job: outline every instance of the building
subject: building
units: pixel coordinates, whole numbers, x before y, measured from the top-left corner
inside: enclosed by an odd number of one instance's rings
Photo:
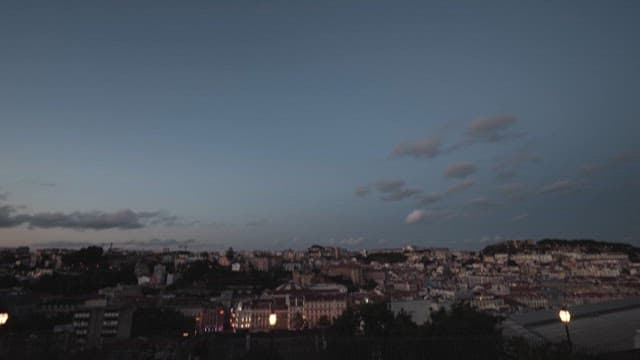
[[[362,269],[359,265],[353,264],[342,264],[338,265],[328,266],[324,271],[325,274],[331,277],[341,277],[350,281],[356,286],[360,285],[364,283],[364,277]]]
[[[91,348],[117,340],[128,339],[131,335],[133,312],[133,308],[116,308],[91,304],[88,304],[74,313],[72,322],[76,344],[84,348]]]
[[[245,330],[255,332],[262,332],[269,331],[273,329],[287,329],[289,326],[288,308],[281,298],[277,300],[256,300],[245,303],[240,303],[236,305],[235,309],[231,309],[231,325],[234,330]],[[272,328],[269,323],[269,317],[272,313],[276,314],[277,321],[275,326]]]
[[[164,286],[166,283],[166,268],[163,264],[158,264],[154,266],[154,270],[151,279],[151,284],[155,286]]]

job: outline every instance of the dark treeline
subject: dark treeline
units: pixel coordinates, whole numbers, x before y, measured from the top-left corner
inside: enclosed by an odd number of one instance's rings
[[[133,314],[131,334],[134,337],[144,336],[147,337],[161,336],[170,337],[180,337],[185,332],[192,332],[195,326],[195,321],[193,318],[184,316],[183,314],[177,311],[169,309],[163,309],[151,307],[137,309]]]
[[[290,278],[290,274],[280,270],[275,270],[267,272],[263,272],[254,270],[236,272],[232,271],[227,267],[223,267],[213,262],[201,260],[186,265],[181,271],[180,276],[174,285],[169,288],[174,289],[178,289],[190,286],[199,286],[217,292],[233,286],[249,287],[257,291],[274,288],[286,281]]]
[[[343,359],[347,360],[368,359],[386,360],[397,359],[521,359],[526,360],[593,359],[597,358],[574,352],[570,352],[566,344],[557,344],[541,343],[535,346],[519,338],[506,338],[502,336],[501,325],[501,318],[477,311],[465,304],[455,304],[449,311],[441,310],[431,314],[431,321],[421,325],[415,324],[407,313],[401,312],[394,314],[385,303],[363,305],[357,309],[351,308],[325,328],[301,336],[297,343],[303,344],[309,336],[316,336],[316,347],[321,349],[319,353],[310,351],[314,346],[302,346],[298,349],[300,357],[311,359]],[[239,358],[246,359],[260,359],[271,358],[275,359],[296,358],[283,356],[276,351],[269,357],[269,349],[256,347],[249,353]],[[296,347],[291,344],[281,345],[290,351]]]

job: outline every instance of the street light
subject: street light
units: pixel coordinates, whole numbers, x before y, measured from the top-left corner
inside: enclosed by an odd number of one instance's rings
[[[277,316],[275,312],[271,312],[268,318],[268,320],[270,328],[270,353],[271,357],[275,359],[274,349],[273,330],[277,322]]]
[[[0,313],[0,326],[2,326],[6,324],[9,318],[9,314],[5,312],[1,312],[3,313]]]
[[[275,326],[277,322],[277,315],[275,313],[271,313],[268,318],[269,324],[271,328],[275,327]]]
[[[561,322],[564,324],[568,343],[570,350],[572,346],[572,342],[570,336],[569,329],[568,325],[571,320],[571,314],[567,308],[563,307],[562,307],[559,312],[558,314]]]

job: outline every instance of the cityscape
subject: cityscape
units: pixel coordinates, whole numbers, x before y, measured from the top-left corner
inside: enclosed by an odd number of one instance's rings
[[[340,330],[355,312],[377,307],[393,319],[403,319],[413,327],[422,326],[443,311],[450,312],[463,305],[480,313],[504,318],[499,329],[506,338],[524,338],[536,344],[542,341],[561,343],[565,342],[556,309],[564,308],[574,312],[574,322],[593,321],[597,331],[606,329],[609,316],[629,315],[628,322],[615,325],[628,332],[614,341],[598,332],[578,331],[572,340],[574,349],[598,353],[631,350],[640,342],[636,329],[640,312],[640,248],[624,244],[582,240],[545,239],[540,241],[507,241],[488,246],[480,251],[469,251],[411,246],[354,251],[339,247],[314,245],[305,250],[257,251],[190,252],[186,249],[167,248],[157,251],[130,250],[95,246],[77,250],[16,248],[1,250],[2,289],[0,296],[4,313],[17,319],[14,324],[4,319],[5,327],[34,335],[2,345],[6,357],[21,357],[10,351],[37,351],[43,340],[56,345],[46,353],[75,354],[81,357],[98,348],[113,358],[125,358],[121,348],[143,350],[147,345],[155,358],[180,358],[197,351],[185,345],[225,335],[248,338],[236,351],[250,351],[250,334],[276,333],[286,339],[293,334],[315,334]],[[352,335],[366,337],[383,330],[356,323]],[[326,337],[310,348],[319,353],[331,344]],[[553,314],[551,325],[544,317]],[[217,349],[218,355],[230,350]]]
[[[239,1],[171,0],[0,0],[0,360],[435,360],[640,360],[640,141],[640,1],[627,0],[504,1],[500,0],[245,0]]]

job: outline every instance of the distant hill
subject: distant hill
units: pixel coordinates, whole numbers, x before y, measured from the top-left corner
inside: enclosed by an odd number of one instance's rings
[[[640,262],[640,248],[626,243],[619,243],[600,241],[589,239],[576,239],[572,240],[564,239],[544,239],[536,242],[532,241],[516,241],[512,240],[490,245],[484,248],[481,252],[484,255],[492,255],[498,253],[512,253],[536,251],[540,251],[561,250],[561,249],[578,251],[595,254],[605,252],[617,252],[627,254],[632,262]]]

